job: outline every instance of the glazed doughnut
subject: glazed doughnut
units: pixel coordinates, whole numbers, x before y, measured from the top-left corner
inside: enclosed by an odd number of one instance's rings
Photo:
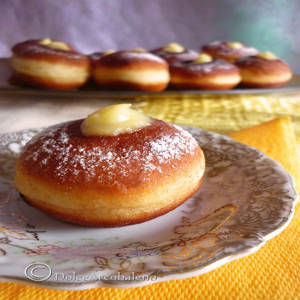
[[[194,61],[178,62],[170,65],[170,74],[171,78],[170,83],[170,87],[177,89],[194,89],[217,90],[223,90],[230,89],[238,85],[241,80],[238,68],[234,65],[230,63],[223,60],[217,59],[213,60],[213,58],[206,54],[201,54],[198,59]]]
[[[67,90],[77,88],[84,84],[90,76],[90,62],[88,57],[75,51],[71,46],[65,43],[56,41],[52,41],[49,39],[45,39],[41,40],[31,40],[20,43],[16,45],[12,48],[12,53],[11,64],[17,79],[25,83],[36,87],[50,89],[58,89]]]
[[[165,89],[169,82],[169,75],[168,64],[161,58],[151,53],[138,51],[134,49],[132,50],[124,51],[120,51],[107,55],[103,56],[95,62],[93,70],[93,77],[95,82],[104,89],[120,89],[127,90],[150,91],[161,91]]]
[[[234,62],[237,58],[253,55],[259,54],[258,50],[252,47],[248,47],[238,42],[216,41],[209,44],[203,46],[202,49],[203,52],[208,54],[215,58],[223,59],[229,62]]]
[[[292,77],[292,72],[288,65],[270,52],[265,52],[257,55],[241,58],[236,61],[236,65],[240,70],[242,78],[242,85],[246,87],[265,88],[276,88],[284,86]]]
[[[180,45],[176,43],[171,43],[161,48],[160,48],[152,50],[151,53],[152,53],[161,57],[166,60],[169,64],[179,61],[184,61],[195,60],[199,55],[199,53],[193,50],[187,49]]]
[[[203,154],[195,139],[187,132],[176,126],[146,116],[129,108],[123,104],[105,108],[91,115],[87,119],[68,122],[47,129],[36,136],[24,147],[18,159],[14,182],[17,189],[25,198],[28,203],[55,217],[68,222],[89,226],[103,226],[108,227],[139,223],[167,213],[182,203],[198,190],[201,184],[204,171],[205,162]],[[128,114],[136,119],[135,128],[130,131],[121,131],[114,123],[101,123],[100,127],[97,120],[100,114],[105,121],[108,117],[122,123],[126,119],[126,124],[123,129],[128,130],[128,124],[132,124],[132,119],[127,119]],[[100,135],[96,135],[99,129],[104,131]]]

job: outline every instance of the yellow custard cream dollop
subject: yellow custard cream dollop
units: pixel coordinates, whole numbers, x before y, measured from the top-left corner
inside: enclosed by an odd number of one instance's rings
[[[136,52],[147,52],[147,50],[143,48],[134,48],[129,51]]]
[[[115,50],[109,49],[110,50],[106,50],[103,54],[104,56],[109,55],[116,52]]]
[[[163,48],[164,51],[169,52],[176,53],[180,53],[184,51],[185,50],[184,47],[176,43],[171,43],[169,44]]]
[[[47,38],[42,40],[38,43],[46,46],[49,48],[60,50],[71,50],[69,46],[66,43],[58,41],[52,41],[51,39]]]
[[[230,42],[226,44],[228,45],[228,46],[235,49],[241,49],[245,47],[240,43],[238,42]]]
[[[271,52],[269,51],[265,51],[267,52],[258,53],[260,54],[256,55],[257,57],[269,60],[275,60],[277,59],[276,55],[275,55]]]
[[[150,124],[151,120],[148,116],[138,111],[131,108],[131,104],[119,104],[117,105],[113,105],[100,109],[95,112],[91,114],[82,122],[81,127],[81,131],[83,135],[88,136],[112,136],[124,133],[129,133],[133,131],[146,126]]]
[[[197,59],[192,62],[194,64],[199,64],[212,62],[213,60],[212,56],[209,55],[204,53],[201,53]]]

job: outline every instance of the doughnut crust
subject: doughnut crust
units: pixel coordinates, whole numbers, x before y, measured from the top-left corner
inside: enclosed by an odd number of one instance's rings
[[[129,133],[112,136],[95,136],[89,137],[83,136],[80,130],[80,126],[83,120],[78,120],[58,125],[45,130],[36,136],[25,146],[18,159],[14,182],[17,189],[30,204],[55,217],[72,223],[90,226],[112,227],[143,222],[168,212],[182,203],[198,190],[201,184],[205,165],[204,155],[196,141],[188,133],[177,127],[159,120],[153,119],[150,125]]]
[[[251,56],[238,59],[235,64],[240,70],[242,78],[242,85],[246,87],[265,88],[276,88],[284,86],[292,77],[292,73],[290,68],[286,63],[279,59],[274,59],[270,60],[255,56]]]
[[[221,60],[216,60],[206,63],[178,62],[170,65],[170,72],[171,76],[170,87],[177,89],[194,89],[217,90],[223,90],[230,89],[236,86],[241,80],[238,68],[234,65],[225,61]]]
[[[237,59],[241,57],[249,56],[258,54],[259,52],[257,49],[243,45],[245,47],[241,48],[234,48],[229,46],[227,41],[216,41],[209,44],[203,46],[202,49],[203,52],[208,54],[215,58],[223,59],[229,62],[233,62]]]
[[[193,50],[188,49],[184,49],[184,51],[179,53],[175,52],[169,52],[164,50],[164,47],[163,47],[151,50],[151,54],[152,53],[162,58],[168,62],[170,64],[180,61],[188,61],[197,59],[197,58],[199,55],[199,53]]]
[[[69,50],[54,49],[46,46],[47,45],[40,44],[41,40],[30,40],[18,44],[13,47],[12,50],[11,64],[16,76],[16,78],[25,83],[39,88],[67,90],[77,88],[84,84],[88,79],[90,75],[90,61],[88,57],[75,51],[69,44]]]
[[[145,52],[127,51],[121,51],[100,57],[100,59],[94,62],[93,73],[94,81],[100,86],[105,89],[119,89],[145,91],[161,91],[165,89],[169,82],[169,75],[168,64],[161,58],[153,54]]]

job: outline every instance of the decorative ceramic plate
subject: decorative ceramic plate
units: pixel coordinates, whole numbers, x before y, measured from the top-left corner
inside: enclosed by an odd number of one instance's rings
[[[16,158],[20,150],[30,138],[41,130],[29,130],[0,136],[0,279],[63,289],[83,289],[101,286],[120,287],[133,287],[167,280],[184,278],[202,274],[233,260],[252,253],[260,248],[267,240],[280,233],[287,225],[292,217],[296,196],[292,178],[280,165],[257,150],[238,143],[225,136],[205,131],[184,127],[197,139],[205,154],[207,167],[203,184],[198,193],[172,212],[144,223],[118,228],[86,228],[65,223],[58,221],[27,205],[14,188],[12,180],[15,168]]]

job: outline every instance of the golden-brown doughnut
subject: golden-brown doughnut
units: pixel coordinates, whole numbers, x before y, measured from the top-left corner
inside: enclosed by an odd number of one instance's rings
[[[292,72],[288,65],[284,62],[269,52],[265,52],[255,56],[251,56],[238,59],[235,64],[240,70],[242,78],[242,85],[246,87],[265,88],[276,88],[284,86],[292,77]]]
[[[196,192],[201,185],[205,164],[204,156],[197,142],[190,134],[178,127],[159,120],[151,119],[149,125],[137,129],[132,132],[105,136],[84,136],[81,129],[84,120],[78,120],[65,123],[46,129],[29,141],[22,151],[18,159],[14,182],[17,189],[30,204],[55,217],[73,223],[89,226],[119,226],[143,222],[166,213],[178,206]]]
[[[218,41],[216,41],[209,44],[203,46],[202,49],[203,52],[208,54],[215,58],[223,59],[229,62],[233,62],[238,58],[252,55],[256,55],[258,52],[258,50],[252,47],[249,47],[245,45],[238,42]]]
[[[12,49],[13,54],[11,60],[11,64],[17,78],[20,81],[33,86],[41,88],[67,90],[77,88],[84,84],[88,79],[90,75],[90,62],[88,57],[75,51],[70,45],[62,42],[52,41],[48,38],[43,40],[30,40],[15,45]]]
[[[217,59],[214,60],[209,56],[205,54],[201,54],[198,59],[194,61],[178,62],[170,65],[170,72],[171,78],[170,83],[170,87],[177,89],[194,89],[217,90],[225,90],[230,89],[238,85],[241,79],[238,68],[234,65],[230,63],[223,60]]]
[[[188,49],[176,43],[171,43],[163,47],[151,50],[151,54],[152,53],[159,56],[164,59],[170,64],[179,61],[187,61],[196,59],[199,55],[199,53],[193,50]]]
[[[165,89],[169,82],[169,75],[168,64],[161,58],[151,53],[134,50],[129,50],[127,51],[120,51],[107,55],[102,56],[95,62],[93,70],[93,77],[95,82],[104,89],[118,89],[144,91],[161,91]]]

